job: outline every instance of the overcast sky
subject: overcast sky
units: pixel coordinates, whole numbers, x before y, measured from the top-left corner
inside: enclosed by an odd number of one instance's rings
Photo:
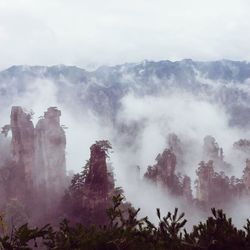
[[[115,64],[127,62],[138,62],[145,59],[152,60],[160,60],[164,59],[175,60],[190,58],[197,60],[214,60],[219,59],[250,60],[250,0],[97,0],[0,0],[0,69],[18,64],[43,65],[63,64],[87,67],[104,64]]]

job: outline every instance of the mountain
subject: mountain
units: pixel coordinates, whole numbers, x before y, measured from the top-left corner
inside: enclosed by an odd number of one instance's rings
[[[49,67],[45,66],[13,66],[0,72],[0,105],[10,105],[15,103],[16,98],[24,95],[34,90],[34,84],[43,90],[45,82],[53,82],[54,92],[58,103],[71,104],[73,100],[78,102],[84,108],[104,117],[109,120],[115,123],[120,106],[121,99],[129,93],[132,93],[137,96],[154,95],[160,95],[164,92],[184,91],[204,100],[223,106],[230,116],[230,124],[245,127],[250,125],[250,63],[243,61],[235,61],[225,60],[206,62],[194,61],[190,59],[183,60],[174,62],[170,61],[144,61],[140,63],[130,63],[114,66],[103,66],[94,71],[87,71],[75,66],[58,65]]]

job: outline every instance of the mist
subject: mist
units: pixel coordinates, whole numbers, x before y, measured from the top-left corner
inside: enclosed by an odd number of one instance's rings
[[[197,196],[194,182],[197,178],[196,170],[200,161],[204,160],[202,150],[205,136],[210,135],[215,138],[219,146],[223,148],[225,161],[231,163],[232,167],[226,174],[241,178],[244,167],[246,154],[240,157],[232,147],[234,142],[242,138],[249,138],[249,131],[238,127],[229,125],[230,115],[221,104],[209,102],[209,98],[177,89],[173,89],[152,95],[140,95],[130,90],[121,100],[115,123],[110,121],[94,112],[88,107],[84,107],[77,98],[64,100],[60,96],[59,86],[54,81],[46,79],[36,79],[34,83],[28,85],[25,91],[21,94],[12,95],[11,100],[0,100],[7,105],[2,111],[1,125],[8,124],[11,106],[21,106],[34,112],[33,119],[34,125],[49,107],[57,107],[62,111],[61,122],[65,127],[66,139],[66,161],[67,171],[76,173],[81,171],[86,161],[89,157],[89,147],[96,141],[105,139],[111,142],[113,149],[108,163],[113,167],[117,186],[121,186],[124,190],[127,200],[132,203],[134,207],[141,207],[141,215],[148,215],[153,221],[157,221],[155,210],[158,206],[164,214],[176,207],[185,212],[190,219],[189,227],[206,216],[203,212],[194,207],[187,207],[181,199],[165,192],[162,188],[143,181],[143,177],[149,165],[155,164],[156,156],[168,147],[168,135],[173,133],[177,135],[181,142],[184,152],[182,165],[178,167],[178,157],[176,171],[188,175],[191,179],[193,197]],[[239,223],[243,222],[248,213],[242,213],[242,218],[236,218]],[[138,180],[135,169],[137,165],[141,168]],[[242,207],[248,208],[247,201],[241,201]],[[234,216],[235,212],[233,205],[228,211]],[[120,130],[121,125],[127,126],[125,130]],[[1,138],[1,147],[4,142]],[[195,210],[196,217],[192,216]]]

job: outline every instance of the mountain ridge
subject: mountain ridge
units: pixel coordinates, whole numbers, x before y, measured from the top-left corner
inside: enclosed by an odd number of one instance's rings
[[[68,102],[72,99],[78,100],[83,107],[95,112],[99,115],[103,115],[109,119],[114,120],[121,105],[122,98],[128,94],[132,93],[139,97],[147,95],[156,96],[169,91],[183,91],[195,96],[205,98],[206,101],[223,105],[232,118],[232,124],[236,124],[241,126],[250,125],[250,118],[247,117],[250,112],[250,62],[244,61],[221,60],[213,61],[195,61],[191,59],[184,59],[180,61],[171,61],[167,60],[157,61],[151,61],[145,60],[139,63],[128,63],[112,66],[102,66],[92,72],[76,66],[59,65],[47,66],[42,66],[14,65],[0,72],[0,97],[6,100],[8,106],[15,102],[15,96],[28,92],[33,87],[35,82],[42,80],[51,81],[55,85],[57,98],[61,102]]]

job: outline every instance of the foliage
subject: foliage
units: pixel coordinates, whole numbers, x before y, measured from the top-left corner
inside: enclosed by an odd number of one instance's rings
[[[106,211],[110,222],[103,226],[94,225],[87,227],[79,223],[72,225],[69,221],[64,219],[60,224],[59,228],[55,229],[48,225],[41,228],[30,228],[26,223],[17,229],[13,229],[10,235],[6,235],[2,230],[0,237],[0,249],[22,249],[26,250],[38,248],[39,249],[62,250],[78,250],[83,249],[94,250],[143,249],[164,249],[179,250],[177,249],[192,250],[204,249],[219,250],[225,249],[240,250],[250,249],[250,221],[249,219],[243,229],[237,229],[232,223],[231,218],[227,218],[222,210],[212,209],[212,217],[209,217],[206,221],[194,226],[190,233],[183,229],[187,221],[184,218],[184,213],[179,214],[177,207],[173,214],[169,212],[166,217],[162,217],[159,209],[157,209],[157,216],[160,223],[156,226],[146,217],[137,219],[140,209],[127,208],[126,210],[122,205],[125,198],[121,195],[113,196],[113,206]]]
[[[95,144],[92,145],[92,147],[94,146],[98,147],[103,151],[105,152],[107,158],[108,157],[109,159],[109,150],[113,149],[112,148],[111,143],[107,140],[98,140],[100,141],[96,141]]]
[[[70,188],[69,188],[72,193],[81,192],[83,188],[86,178],[87,175],[89,171],[89,161],[87,161],[81,172],[74,175],[71,181],[71,183]]]
[[[9,132],[11,128],[11,127],[8,123],[8,125],[3,126],[1,131],[1,135],[2,134],[6,137],[7,137]]]
[[[13,228],[12,232],[8,235],[4,234],[1,234],[0,239],[0,249],[9,250],[31,250],[39,247],[38,239],[45,239],[46,235],[48,235],[50,231],[49,230],[50,226],[48,225],[45,226],[39,229],[40,228],[32,228],[34,229],[28,227],[28,224],[24,224],[17,229]]]
[[[61,203],[63,211],[70,217],[78,217],[78,221],[80,221],[80,217],[82,217],[78,215],[82,214],[82,205],[81,207],[82,201],[82,196],[83,196],[85,180],[89,170],[89,161],[87,161],[81,172],[74,175],[71,181],[71,183],[69,187],[65,192],[64,196]]]
[[[232,223],[232,219],[226,217],[222,210],[217,210],[213,208],[212,211],[213,217],[209,217],[205,223],[200,222],[199,225],[193,227],[193,231],[189,234],[185,231],[185,239],[188,245],[193,247],[189,249],[212,249],[221,250],[226,249],[230,250],[237,249],[237,250],[244,249],[250,249],[249,233],[250,227],[249,220],[247,221],[247,225],[244,227],[245,231],[240,229],[239,231]]]

